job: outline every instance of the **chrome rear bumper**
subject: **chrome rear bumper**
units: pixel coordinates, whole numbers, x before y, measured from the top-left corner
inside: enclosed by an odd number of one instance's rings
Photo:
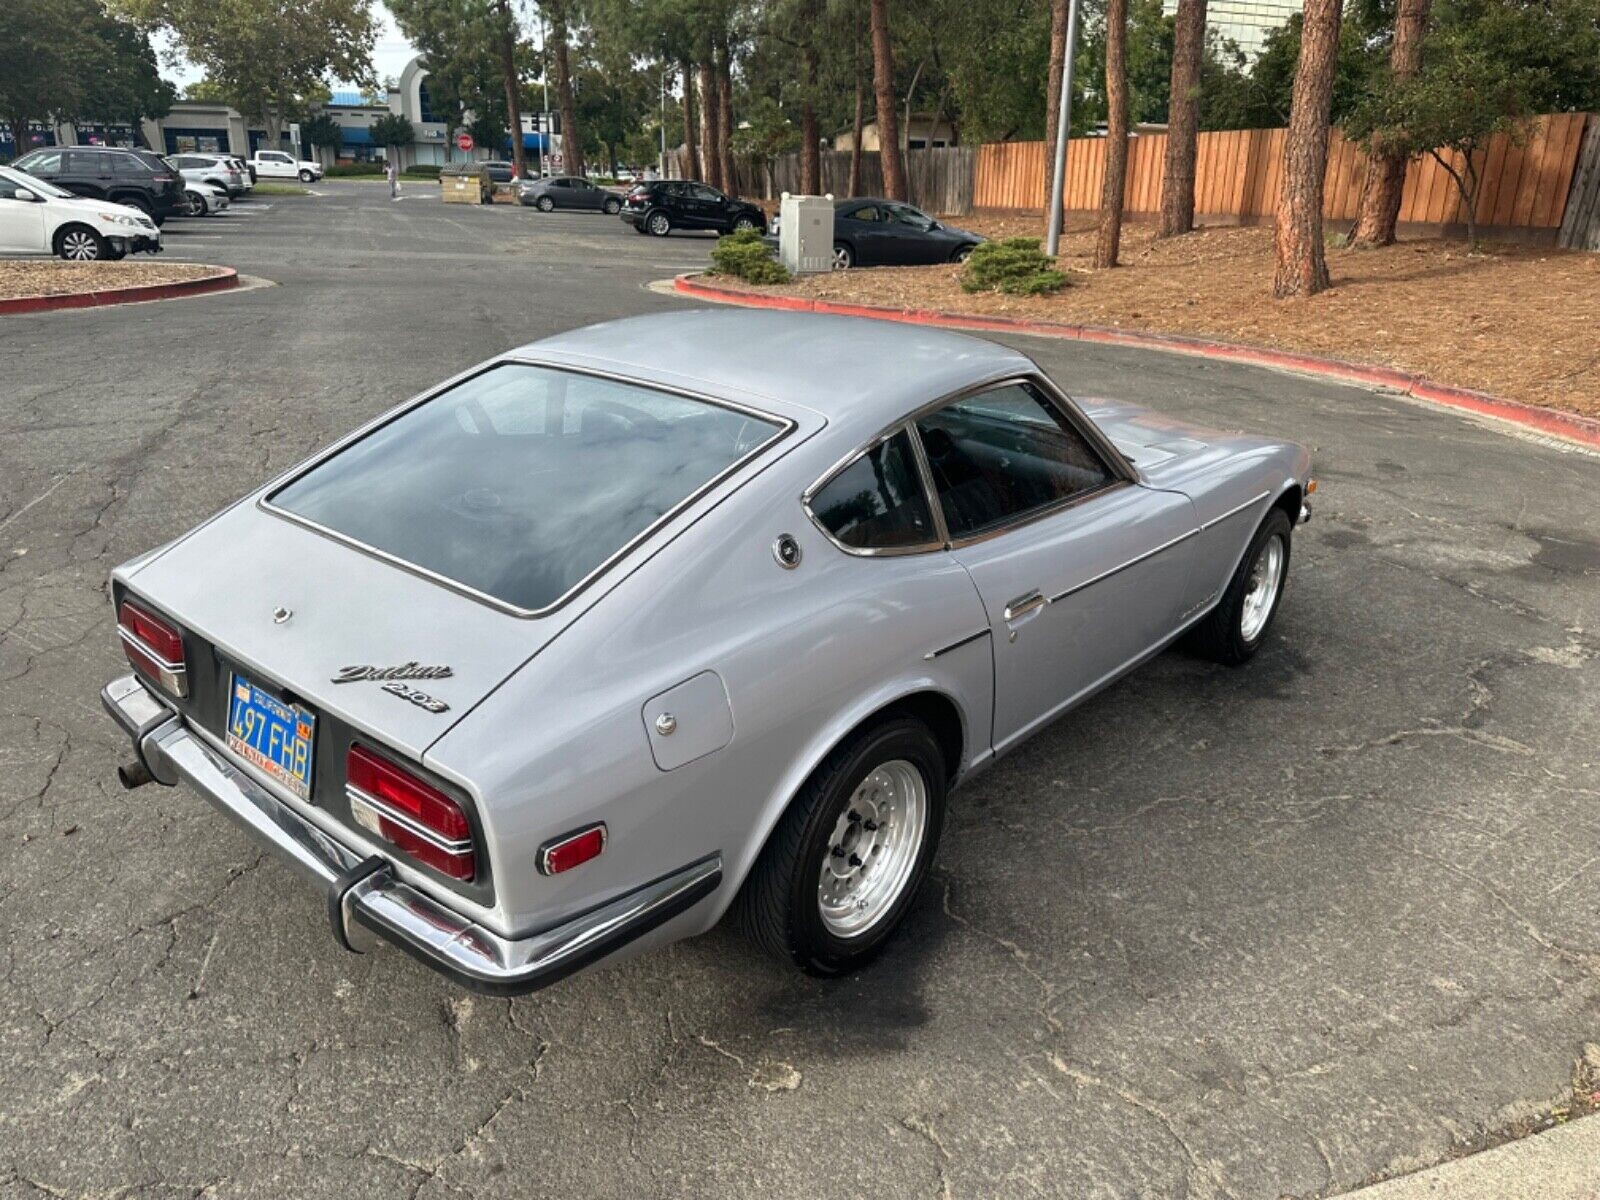
[[[721,882],[721,856],[712,855],[548,930],[518,939],[506,939],[446,908],[396,876],[382,856],[365,857],[300,816],[189,727],[180,716],[155,697],[132,673],[114,681],[101,691],[103,705],[132,741],[143,767],[155,781],[170,786],[184,780],[325,891],[335,938],[348,949],[362,953],[381,937],[471,990],[496,994],[519,994],[542,988],[595,961],[681,913],[715,890]],[[142,782],[136,769],[124,769],[133,783]]]

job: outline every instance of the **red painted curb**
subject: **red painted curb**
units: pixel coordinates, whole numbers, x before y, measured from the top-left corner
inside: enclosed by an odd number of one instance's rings
[[[1436,382],[1396,368],[1350,362],[1303,353],[1219,341],[1187,335],[1152,333],[1044,320],[838,303],[783,295],[767,295],[707,283],[685,274],[675,277],[674,289],[685,295],[746,306],[850,316],[968,330],[1011,331],[1168,352],[1296,371],[1340,381],[1393,389],[1401,394],[1445,407],[1480,414],[1600,449],[1600,420]]]
[[[220,274],[170,283],[142,285],[85,292],[0,299],[0,315],[63,309],[87,308],[188,296],[230,289],[238,285],[238,272],[231,268],[222,268]]]

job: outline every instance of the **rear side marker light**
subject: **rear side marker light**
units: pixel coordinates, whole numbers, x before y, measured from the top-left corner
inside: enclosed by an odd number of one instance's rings
[[[476,876],[476,860],[470,825],[461,806],[452,798],[391,761],[358,744],[349,749],[346,764],[346,791],[354,820],[417,861],[453,879],[468,881]]]
[[[574,868],[596,857],[604,850],[607,839],[607,827],[602,823],[559,838],[545,844],[540,850],[538,857],[538,868],[543,875],[556,875]]]
[[[156,682],[171,695],[177,698],[187,698],[188,690],[185,653],[181,634],[169,623],[133,601],[125,600],[118,609],[118,630],[128,662],[140,673]]]

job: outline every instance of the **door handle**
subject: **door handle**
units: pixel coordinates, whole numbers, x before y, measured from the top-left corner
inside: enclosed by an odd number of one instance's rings
[[[1014,622],[1048,605],[1049,601],[1041,592],[1035,589],[1009,602],[1004,611],[1004,620],[1009,623]]]

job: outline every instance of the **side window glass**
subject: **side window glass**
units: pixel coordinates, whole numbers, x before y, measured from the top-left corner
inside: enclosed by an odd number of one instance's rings
[[[140,159],[132,155],[119,154],[103,156],[112,159],[111,165],[115,173],[120,176],[144,176],[151,173],[151,168]]]
[[[864,206],[849,214],[851,220],[866,222],[878,222],[882,219],[879,209],[873,206]]]
[[[1016,383],[964,397],[916,421],[951,537],[972,536],[1037,510],[1089,493],[1112,482],[1116,477],[1081,433],[1033,385]]]
[[[861,454],[811,497],[810,506],[818,521],[843,545],[857,549],[930,548],[937,544],[933,522],[908,436],[903,430]]]

